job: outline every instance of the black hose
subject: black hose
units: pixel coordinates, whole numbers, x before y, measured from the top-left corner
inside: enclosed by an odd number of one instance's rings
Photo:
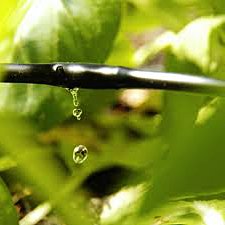
[[[109,89],[132,88],[145,88],[169,90],[190,92],[212,94],[224,96],[225,94],[225,81],[205,77],[173,73],[157,72],[139,69],[133,69],[124,67],[110,66],[94,64],[78,64],[56,63],[54,64],[1,64],[0,68],[4,73],[4,75],[0,82],[19,83],[26,83],[43,84],[64,87],[71,88],[75,87],[93,89]]]

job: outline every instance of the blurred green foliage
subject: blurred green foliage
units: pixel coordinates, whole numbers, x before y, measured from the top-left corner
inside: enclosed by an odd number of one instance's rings
[[[224,154],[223,119],[225,111],[225,100],[216,96],[204,96],[185,93],[129,90],[115,91],[79,90],[78,97],[83,111],[82,120],[78,122],[72,116],[72,96],[64,89],[42,85],[22,84],[0,84],[0,152],[2,156],[0,160],[1,175],[10,189],[18,182],[32,189],[32,208],[44,201],[49,201],[54,211],[66,224],[93,224],[93,214],[89,208],[89,197],[104,196],[104,193],[113,193],[119,187],[144,184],[144,188],[130,211],[126,206],[114,219],[102,220],[102,224],[142,224],[196,224],[222,224],[225,215],[224,194],[225,190],[224,175]],[[1,62],[19,63],[79,62],[102,63],[134,67],[147,67],[151,69],[224,78],[224,57],[225,36],[224,15],[225,3],[221,0],[210,1],[190,0],[95,0],[25,1],[1,1],[0,13],[0,52]],[[0,204],[2,208],[0,215],[0,224],[17,224],[17,218],[7,189],[3,183],[0,186]],[[80,144],[85,145],[89,151],[89,158],[79,166],[73,162],[72,155],[74,147]],[[93,191],[89,182],[98,171],[110,171],[110,168],[118,168],[118,174],[104,174],[103,181],[99,178],[93,181],[95,187]],[[207,214],[214,211],[212,222],[207,221]],[[130,171],[133,180],[124,177],[125,172]],[[104,175],[108,183],[104,182]]]
[[[1,207],[0,214],[0,224],[10,225],[14,225],[18,224],[18,219],[16,210],[13,205],[13,204],[9,191],[4,183],[1,178],[0,183],[0,197],[1,195],[0,202]]]

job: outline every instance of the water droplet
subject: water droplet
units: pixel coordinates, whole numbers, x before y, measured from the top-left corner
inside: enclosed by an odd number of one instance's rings
[[[81,119],[82,109],[79,108],[78,94],[79,88],[75,88],[71,89],[70,88],[66,88],[66,90],[68,90],[71,94],[73,98],[73,103],[74,107],[75,107],[73,111],[73,115],[78,119],[76,120],[80,120]]]
[[[76,164],[80,164],[84,162],[87,158],[88,156],[88,152],[87,148],[83,145],[78,145],[80,146],[75,147],[73,153],[73,159]]]
[[[82,119],[81,118],[82,110],[80,108],[76,108],[73,110],[73,114],[77,119],[78,120]]]

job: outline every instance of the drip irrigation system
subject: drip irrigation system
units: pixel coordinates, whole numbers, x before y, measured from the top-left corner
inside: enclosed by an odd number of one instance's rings
[[[189,92],[211,94],[225,96],[225,81],[199,76],[174,73],[160,72],[116,66],[110,66],[95,64],[82,64],[60,63],[54,63],[52,64],[0,64],[0,70],[3,71],[1,82],[14,83],[24,83],[43,84],[69,88],[79,87],[77,88],[100,89],[109,89],[132,88],[159,89],[168,90]]]

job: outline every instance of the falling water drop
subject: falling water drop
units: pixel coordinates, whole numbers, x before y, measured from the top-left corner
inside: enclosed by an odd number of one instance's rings
[[[88,156],[88,152],[87,148],[83,145],[78,145],[80,146],[76,146],[74,149],[73,154],[73,159],[76,164],[80,164],[84,162],[87,158]]]
[[[78,120],[82,119],[81,118],[82,110],[80,108],[76,108],[73,110],[73,114],[77,119]]]
[[[78,94],[79,88],[75,88],[71,89],[70,88],[66,88],[66,90],[68,90],[71,94],[73,98],[73,103],[74,107],[75,107],[73,111],[73,115],[75,116],[77,120],[80,120],[81,118],[82,113],[82,109],[80,108],[79,107]]]

